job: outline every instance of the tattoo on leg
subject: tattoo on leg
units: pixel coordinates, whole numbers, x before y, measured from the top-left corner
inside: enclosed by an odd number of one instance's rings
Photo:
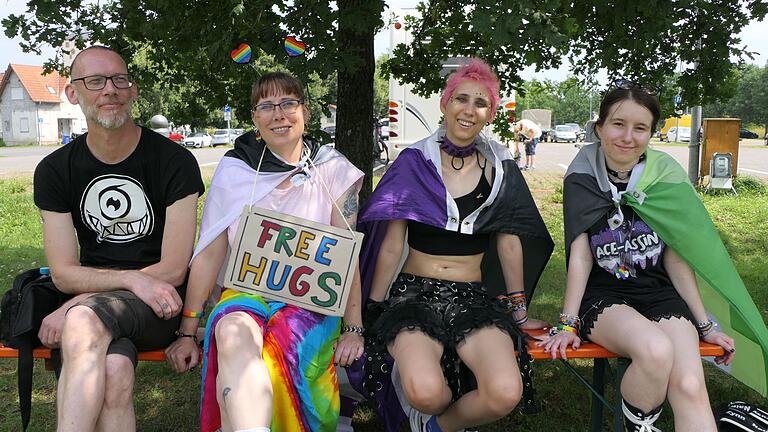
[[[231,388],[229,387],[225,387],[223,390],[222,395],[225,403],[226,403],[226,399],[228,395],[231,391]]]

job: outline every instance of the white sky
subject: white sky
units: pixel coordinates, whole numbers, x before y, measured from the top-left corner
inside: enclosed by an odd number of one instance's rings
[[[20,38],[10,39],[0,32],[0,71],[5,71],[9,63],[36,65],[42,65],[46,59],[52,57],[55,51],[50,46],[42,47],[42,56],[31,53],[23,53],[19,45]],[[758,22],[754,21],[744,28],[740,35],[743,44],[747,46],[747,49],[758,53],[752,62],[763,67],[768,61],[768,21]],[[547,78],[557,81],[562,81],[568,74],[567,63],[559,69],[536,72],[534,67],[525,68],[520,75],[525,79],[536,78],[541,80]],[[26,12],[26,0],[0,0],[0,20],[12,14],[19,14]],[[389,29],[385,28],[374,39],[374,51],[376,57],[389,51]],[[417,0],[387,0],[387,4],[393,9],[410,8],[415,7]],[[605,77],[597,77],[598,82],[605,81]],[[389,11],[385,9],[384,14],[388,17]]]

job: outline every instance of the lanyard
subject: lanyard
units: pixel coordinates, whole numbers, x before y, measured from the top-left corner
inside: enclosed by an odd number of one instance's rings
[[[315,175],[311,176],[305,176],[310,179],[316,175],[332,203],[339,213],[347,228],[354,237],[356,233],[351,227],[345,218],[343,213],[334,199],[326,183],[320,174],[319,171],[309,155],[309,148],[304,144],[301,159],[292,172],[295,173],[303,170],[306,165],[311,165]],[[260,170],[267,147],[265,142],[259,161],[253,183],[251,195],[249,202],[249,211],[252,211],[257,181],[260,171]]]

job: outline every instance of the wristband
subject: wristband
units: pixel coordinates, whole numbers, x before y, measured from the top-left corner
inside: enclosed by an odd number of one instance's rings
[[[184,309],[182,313],[183,318],[184,317],[191,318],[203,318],[204,316],[205,315],[203,311],[198,311],[200,312],[193,311],[186,309]]]
[[[341,333],[356,333],[362,336],[365,330],[365,328],[361,326],[352,326],[344,324],[341,328]]]
[[[177,331],[174,332],[178,339],[179,338],[184,338],[184,337],[188,338],[192,338],[196,344],[198,343],[198,339],[196,335],[194,334],[188,334],[181,332],[177,330]]]
[[[713,332],[718,325],[714,321],[710,320],[708,321],[696,324],[695,326],[699,335],[699,338],[704,338],[709,334]]]
[[[518,326],[525,324],[529,319],[530,318],[526,315],[525,317],[519,320],[515,321],[514,322],[515,325]]]

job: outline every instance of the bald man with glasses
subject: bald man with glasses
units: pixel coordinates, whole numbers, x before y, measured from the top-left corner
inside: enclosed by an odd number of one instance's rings
[[[129,114],[139,92],[123,59],[108,47],[94,46],[80,52],[71,66],[71,80],[64,90],[69,101],[80,106],[86,118],[88,132],[43,159],[35,170],[34,199],[42,214],[45,252],[54,282],[58,289],[74,297],[44,320],[38,337],[46,346],[61,349],[63,362],[57,392],[57,431],[134,431],[136,427],[132,396],[138,351],[163,348],[175,340],[186,287],[187,268],[195,237],[197,200],[204,190],[198,165],[190,152],[151,130],[136,125]]]

